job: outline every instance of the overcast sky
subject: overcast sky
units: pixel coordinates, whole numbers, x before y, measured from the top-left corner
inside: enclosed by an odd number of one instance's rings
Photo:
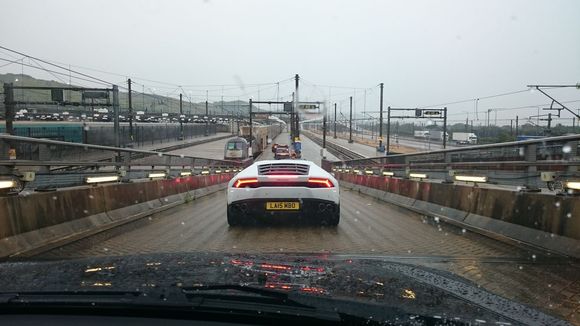
[[[78,1],[15,1],[1,0],[0,45],[44,59],[72,65],[76,69],[115,83],[122,83],[126,76],[160,94],[174,93],[178,84],[197,101],[205,100],[207,88],[211,100],[220,100],[222,86],[190,86],[270,83],[262,86],[259,95],[261,100],[276,98],[278,88],[275,83],[280,82],[280,96],[289,97],[293,82],[286,81],[298,73],[305,80],[300,99],[339,101],[343,113],[348,111],[348,96],[354,95],[357,112],[378,110],[378,84],[384,81],[386,105],[413,107],[444,103],[525,89],[527,84],[574,84],[580,81],[580,0],[518,1],[499,0],[471,1],[324,1],[302,0],[278,1],[253,0],[169,1]],[[484,119],[486,110],[548,103],[547,99],[537,92],[527,92],[516,95],[478,101],[479,119]],[[223,86],[226,100],[258,98],[257,87]],[[453,119],[475,119],[475,101],[448,106]],[[40,71],[14,64],[0,68],[0,73],[13,72],[54,79]],[[580,89],[550,90],[562,101],[580,100]],[[497,113],[500,120],[535,114],[535,108],[526,110],[504,110]],[[120,74],[111,75],[85,69],[81,66]],[[13,59],[7,51],[0,51],[0,58]],[[568,104],[577,111],[580,101]],[[142,79],[166,82],[173,85],[165,85]],[[331,88],[327,85],[358,88]]]

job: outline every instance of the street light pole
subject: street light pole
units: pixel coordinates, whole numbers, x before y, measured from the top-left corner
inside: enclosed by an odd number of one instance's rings
[[[253,157],[252,141],[253,133],[252,128],[253,130],[252,119],[252,105],[253,107],[252,99],[249,99],[249,125],[250,123],[249,130],[249,150],[252,150],[252,155]]]
[[[323,135],[322,144],[323,152],[326,147],[326,134],[327,126],[326,121],[327,123],[326,108],[326,104],[324,112],[325,110],[323,117],[323,124],[322,129]]]
[[[180,114],[179,118],[180,124],[180,140],[183,140],[184,138],[183,117],[182,119],[183,114],[182,99],[182,95],[180,92],[179,97],[179,102]]]
[[[352,134],[352,99],[353,99],[351,95],[350,98],[350,110],[349,127],[349,143],[353,143]]]
[[[334,137],[332,138],[336,139],[337,137],[337,103],[334,103]]]
[[[390,150],[390,112],[391,108],[389,105],[387,115],[387,130],[386,143],[386,147],[385,151],[386,155],[388,155]]]
[[[380,83],[380,107],[379,126],[379,149],[381,149],[383,145],[383,93],[384,83]]]
[[[205,104],[205,115],[206,119],[205,124],[205,136],[208,136],[209,134],[209,121],[208,106],[208,102],[206,99]]]
[[[128,108],[129,114],[128,112],[129,118],[129,129],[130,139],[132,143],[134,137],[133,132],[133,117],[132,98],[132,92],[131,90],[132,86],[132,82],[130,78],[128,80]]]
[[[299,76],[297,73],[295,76],[295,107],[294,111],[295,127],[295,133],[294,137],[296,138],[291,141],[293,142],[300,136],[299,127],[299,116],[298,112],[299,100]]]
[[[447,139],[447,107],[444,107],[444,117],[443,134],[443,149],[446,149]]]

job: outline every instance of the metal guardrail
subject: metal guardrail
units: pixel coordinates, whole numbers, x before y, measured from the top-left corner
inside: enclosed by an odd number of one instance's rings
[[[521,141],[481,145],[449,149],[366,158],[345,159],[337,162],[330,162],[330,168],[336,171],[372,175],[389,175],[408,178],[411,173],[424,173],[428,178],[439,179],[452,183],[456,174],[486,177],[488,182],[505,185],[522,186],[533,189],[541,187],[548,181],[548,187],[555,181],[571,179],[580,179],[578,168],[580,164],[580,135],[572,135]],[[334,145],[327,140],[327,148]],[[337,147],[333,150],[341,150]],[[350,155],[347,153],[341,157]]]
[[[119,175],[121,181],[125,181],[146,178],[150,172],[163,172],[166,177],[178,177],[183,173],[194,175],[202,175],[235,172],[244,167],[248,162],[212,159],[165,153],[158,151],[75,143],[54,140],[25,137],[0,134],[0,176],[6,176],[19,178],[25,181],[27,187],[36,189],[83,185],[86,177],[100,175]],[[23,176],[25,172],[34,172],[34,180],[25,180]],[[160,150],[173,150],[183,146],[182,144],[165,147]],[[10,149],[16,150],[9,154]],[[189,146],[197,144],[193,142]]]
[[[204,162],[203,165],[214,166],[236,166],[240,164],[236,161],[211,159],[164,153],[162,151],[169,151],[182,147],[180,144],[163,148],[159,151],[144,150],[129,148],[122,148],[107,146],[75,143],[60,141],[0,134],[0,140],[4,141],[4,150],[0,156],[0,165],[23,165],[36,162],[43,163],[34,165],[62,165],[64,161],[69,165],[83,165],[89,162],[95,163],[99,162],[103,165],[119,166],[142,165],[167,166],[199,165],[198,162]],[[8,147],[16,148],[16,155],[25,155],[24,160],[11,160],[8,156]],[[19,154],[18,147],[24,148],[24,154]],[[108,156],[98,160],[98,156]],[[32,145],[37,146],[32,149]]]

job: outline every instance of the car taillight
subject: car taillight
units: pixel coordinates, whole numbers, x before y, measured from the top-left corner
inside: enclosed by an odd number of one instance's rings
[[[309,178],[308,181],[308,185],[309,187],[318,188],[330,188],[334,187],[334,185],[329,179],[321,178]]]
[[[257,185],[258,184],[258,180],[254,178],[252,179],[239,179],[234,183],[234,187],[236,188],[253,187]]]

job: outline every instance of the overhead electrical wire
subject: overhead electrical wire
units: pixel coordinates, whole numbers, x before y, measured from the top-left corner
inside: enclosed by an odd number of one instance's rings
[[[493,108],[487,109],[489,110],[501,112],[505,111],[516,110],[521,110],[525,109],[538,108],[538,107],[550,105],[550,103],[541,103],[543,104],[530,105],[513,107]],[[448,114],[448,116],[452,116],[463,115],[466,113],[464,112],[452,113]],[[565,103],[564,104],[580,102],[580,100],[573,100],[569,101],[565,101],[561,103]]]
[[[230,89],[238,89],[248,87],[257,87],[271,85],[278,85],[292,80],[293,78],[289,78],[273,83],[238,84],[193,84],[189,85],[185,84],[178,84],[165,82],[139,77],[133,77],[133,79],[167,85],[182,88],[216,87],[237,86]],[[54,63],[5,47],[0,45],[0,48],[10,52],[15,53],[24,57],[33,59],[78,75],[93,79],[105,85],[111,85],[114,83],[74,70],[70,69]],[[127,77],[127,75],[125,74],[114,73],[87,67],[74,66],[85,69],[113,75]],[[47,72],[56,73],[63,75],[65,74],[54,71],[55,70],[43,69]],[[78,77],[66,75],[70,77],[91,82],[95,82]],[[129,88],[120,83],[119,88],[127,89]],[[222,89],[211,90],[214,91],[221,91]],[[28,66],[34,68],[34,66]],[[246,96],[242,94],[241,96]],[[249,94],[254,92],[250,92]]]
[[[327,85],[317,84],[313,82],[310,82],[310,81],[303,78],[300,78],[300,81],[305,83],[310,84],[313,86],[319,87],[330,88],[344,89],[359,90],[366,90],[374,88],[376,86],[366,87],[367,88],[357,87],[339,86]]]
[[[421,109],[424,108],[434,107],[441,106],[459,104],[466,103],[483,100],[483,99],[487,99],[500,97],[512,95],[523,93],[530,92],[530,88],[520,90],[503,93],[496,94],[487,96],[478,97],[467,99],[449,102],[422,106],[416,107]],[[554,89],[552,88],[545,88],[548,89]]]
[[[70,73],[74,73],[80,75],[84,77],[90,78],[105,84],[111,85],[112,83],[96,77],[79,72],[47,61],[18,51],[10,49],[0,45],[0,49],[2,49],[15,53],[19,55],[28,57],[50,65],[70,72]]]
[[[107,84],[99,82],[96,82],[93,80],[88,79],[80,77],[74,76],[70,76],[67,74],[60,72],[44,68],[40,68],[36,66],[31,65],[22,63],[19,64],[21,65],[32,68],[45,71],[45,72],[49,72],[57,74],[62,75],[80,80],[101,84],[109,86],[112,85],[107,83]],[[5,61],[9,61],[9,60],[2,58],[0,58],[0,60]]]
[[[23,60],[23,59],[27,57],[22,57],[22,58],[11,61],[10,61],[7,63],[3,65],[0,65],[0,68],[5,67],[12,64],[18,63],[18,62]]]
[[[66,81],[59,77],[55,74],[46,69],[46,68],[36,61],[32,59],[32,63],[33,62],[41,69],[47,72],[60,81],[65,84],[69,84]],[[31,59],[29,58],[28,58],[30,63]]]

